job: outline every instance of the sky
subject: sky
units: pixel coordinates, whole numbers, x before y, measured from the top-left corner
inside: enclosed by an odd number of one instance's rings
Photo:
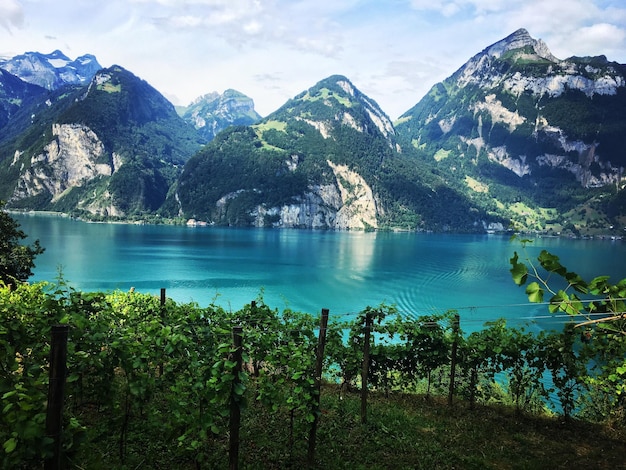
[[[145,80],[175,104],[186,105],[199,96],[232,88],[252,97],[258,113],[265,117],[290,99],[331,75],[344,75],[360,90],[376,102],[394,120],[419,102],[432,86],[448,77],[474,55],[520,28],[525,28],[533,38],[543,40],[556,57],[605,55],[610,60],[626,64],[626,0],[144,0],[0,0],[0,57],[8,58],[30,51],[49,53],[58,48],[71,59],[92,53],[103,67],[119,65]]]

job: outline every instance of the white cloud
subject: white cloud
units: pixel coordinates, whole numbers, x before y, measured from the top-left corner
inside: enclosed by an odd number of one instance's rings
[[[24,19],[23,11],[21,6],[17,0],[0,0],[0,26],[10,32],[14,27],[22,27]]]
[[[461,13],[465,14],[482,15],[486,13],[500,11],[506,8],[510,8],[520,1],[518,0],[448,0],[443,1],[425,0],[410,0],[411,7],[417,10],[435,11],[448,18]]]
[[[575,36],[571,37],[568,44],[571,49],[576,51],[575,54],[580,56],[587,55],[593,56],[603,54],[610,59],[619,51],[622,51],[626,45],[626,29],[612,24],[604,23],[599,23],[586,27],[580,28]]]
[[[261,115],[271,113],[287,100],[331,74],[344,74],[394,118],[411,108],[434,84],[450,75],[475,54],[519,28],[526,28],[534,38],[542,38],[557,57],[604,54],[611,60],[626,63],[626,7],[621,0],[250,0],[108,0],[104,2],[75,0],[0,0],[0,55],[16,55],[29,50],[48,52],[58,48],[71,57],[93,52],[103,66],[121,65],[169,96],[179,96],[183,105],[208,92],[234,88],[252,97]]]

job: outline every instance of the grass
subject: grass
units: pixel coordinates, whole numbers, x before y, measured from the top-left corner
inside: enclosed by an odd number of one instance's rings
[[[340,103],[346,107],[352,107],[351,101],[347,98],[336,94],[332,91],[327,88],[321,88],[317,94],[312,96],[307,92],[305,96],[302,99],[306,101],[311,101],[326,100],[333,96],[336,100]]]
[[[336,385],[325,385],[322,391],[321,409],[322,413],[318,429],[315,469],[395,469],[613,469],[626,468],[626,438],[624,431],[580,421],[554,417],[520,414],[512,408],[500,405],[478,405],[471,410],[466,402],[458,401],[451,406],[441,397],[426,399],[423,395],[370,393],[366,425],[360,422],[360,394],[356,392],[342,394]],[[72,468],[113,469],[207,468],[212,469],[228,468],[228,440],[226,436],[208,437],[203,445],[206,460],[197,466],[193,458],[195,454],[179,447],[175,438],[164,428],[147,429],[144,421],[133,417],[129,432],[125,463],[120,462],[115,426],[84,444],[79,454],[74,456]],[[282,469],[306,467],[309,425],[296,413],[291,427],[291,414],[285,409],[274,412],[257,403],[251,403],[242,414],[239,469]]]

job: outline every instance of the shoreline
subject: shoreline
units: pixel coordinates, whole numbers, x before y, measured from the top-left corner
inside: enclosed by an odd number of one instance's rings
[[[57,217],[69,219],[85,223],[100,224],[143,225],[161,225],[180,226],[192,228],[202,228],[219,227],[214,224],[202,221],[165,218],[160,216],[151,216],[158,218],[161,222],[156,222],[143,219],[136,220],[130,219],[110,220],[92,220],[73,216],[64,212],[52,211],[9,209],[5,207],[4,211],[10,214]],[[540,238],[561,238],[583,240],[623,241],[626,235],[600,234],[577,235],[534,231],[519,231],[505,230],[501,231],[487,230],[483,232],[435,232],[431,230],[411,230],[399,228],[388,228],[384,229],[372,229],[373,232],[410,233],[418,233],[463,234],[526,236]],[[292,230],[308,230],[341,231],[345,230],[275,227],[260,227],[265,229]],[[260,228],[258,227],[236,227],[240,228]],[[368,230],[359,230],[363,232],[367,232]],[[346,230],[358,232],[358,230]]]

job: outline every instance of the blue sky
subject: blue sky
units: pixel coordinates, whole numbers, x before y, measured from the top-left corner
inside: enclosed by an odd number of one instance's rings
[[[221,0],[0,0],[0,57],[11,57],[29,51],[48,53],[58,48],[72,59],[87,53],[94,54],[102,66],[120,65],[148,82],[176,104],[187,104],[202,94],[233,88],[253,98],[258,112],[266,116],[289,99],[332,74],[344,74],[363,92],[375,100],[393,120],[417,103],[433,85],[449,76],[476,53],[520,28],[526,28],[533,38],[544,40],[554,55],[562,59],[575,55],[605,55],[611,60],[626,64],[626,1],[620,0]]]

